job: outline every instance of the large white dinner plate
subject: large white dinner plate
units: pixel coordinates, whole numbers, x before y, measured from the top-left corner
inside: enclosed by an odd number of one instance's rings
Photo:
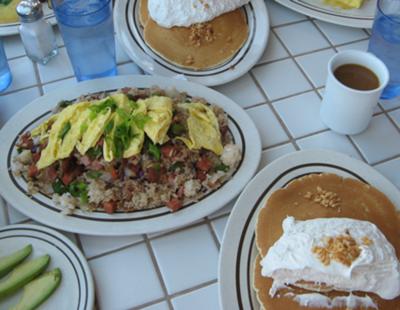
[[[6,23],[0,24],[0,36],[3,36],[14,35],[19,33],[18,28],[20,24],[19,22],[16,22],[12,23]],[[43,5],[44,17],[50,24],[55,25],[57,22],[53,12],[48,6],[49,5],[45,4]]]
[[[223,310],[231,310],[242,309],[251,310],[260,308],[254,291],[252,287],[252,272],[254,260],[258,252],[255,243],[255,224],[260,209],[265,205],[266,201],[275,190],[285,187],[290,181],[311,173],[333,173],[345,177],[355,178],[372,185],[384,193],[400,211],[400,191],[384,177],[370,166],[360,161],[341,154],[329,151],[310,150],[306,151],[294,152],[275,161],[260,171],[246,187],[238,199],[229,218],[223,239],[219,265],[220,300]]]
[[[242,108],[222,94],[198,84],[160,77],[139,76],[120,76],[78,83],[72,87],[57,90],[35,100],[15,115],[3,128],[0,132],[0,143],[2,151],[0,153],[0,193],[10,204],[21,212],[38,221],[57,228],[78,233],[97,235],[128,235],[154,232],[179,227],[204,217],[222,207],[236,197],[255,173],[261,156],[261,145],[258,132],[252,120]],[[192,96],[205,98],[208,102],[222,107],[229,116],[229,127],[235,142],[242,148],[242,159],[238,168],[230,180],[217,189],[195,203],[188,204],[178,211],[171,213],[167,207],[161,207],[149,210],[141,210],[128,213],[118,213],[111,215],[101,212],[85,212],[77,209],[73,215],[67,216],[60,215],[60,209],[49,198],[39,193],[31,197],[27,193],[27,183],[21,178],[16,177],[11,173],[12,159],[16,153],[15,144],[21,133],[33,128],[50,115],[50,112],[59,101],[75,99],[81,95],[103,91],[110,91],[129,86],[128,87],[146,88],[158,86],[164,89],[175,88]]]
[[[358,9],[352,9],[348,10],[330,6],[325,4],[323,0],[274,0],[277,2],[287,7],[288,8],[303,14],[328,22],[344,26],[360,28],[372,28],[377,2],[377,0],[365,0],[362,6]]]
[[[51,258],[49,266],[47,268],[48,271],[58,267],[62,273],[62,279],[59,287],[40,308],[43,310],[92,310],[94,303],[94,285],[90,269],[84,257],[77,247],[68,238],[53,230],[37,225],[27,225],[13,225],[0,228],[0,257],[8,255],[20,249],[29,244],[34,248],[27,260],[35,258],[45,254],[49,254]],[[4,300],[0,301],[0,309],[7,309],[16,304],[22,295],[22,290],[11,297]]]
[[[243,47],[227,62],[214,68],[197,71],[180,67],[174,64],[157,54],[148,46],[143,37],[143,30],[139,22],[139,6],[140,0],[119,0],[115,2],[114,13],[114,21],[116,33],[119,40],[127,53],[132,59],[137,64],[145,71],[151,74],[173,77],[179,75],[184,75],[188,80],[200,83],[204,85],[211,86],[223,84],[238,78],[248,72],[257,62],[262,55],[268,41],[269,29],[269,19],[267,9],[264,0],[253,0],[243,8],[245,12],[249,28],[249,35],[247,40]]]

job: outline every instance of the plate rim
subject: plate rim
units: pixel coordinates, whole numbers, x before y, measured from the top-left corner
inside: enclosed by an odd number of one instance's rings
[[[236,246],[241,238],[248,238],[254,236],[254,227],[251,227],[246,233],[242,233],[246,222],[251,222],[257,212],[262,208],[261,204],[266,196],[265,190],[280,174],[288,171],[296,165],[305,164],[331,164],[346,170],[353,174],[359,174],[367,181],[371,183],[387,195],[396,207],[400,209],[400,190],[389,180],[373,167],[362,161],[341,153],[324,149],[314,149],[310,150],[295,151],[282,156],[260,170],[247,185],[238,198],[229,217],[225,228],[219,257],[218,268],[219,292],[219,301],[222,309],[243,309],[238,304],[238,287],[235,282],[236,276],[237,260],[240,256],[238,253],[240,245]],[[248,200],[249,196],[251,192],[251,201]],[[247,209],[242,205],[246,203]],[[244,296],[243,292],[240,296]],[[252,208],[248,207],[251,204]]]
[[[223,72],[204,77],[187,77],[178,66],[172,65],[178,73],[171,71],[167,68],[163,68],[157,63],[153,59],[150,55],[141,50],[140,44],[135,42],[134,38],[127,34],[127,29],[129,21],[125,18],[125,7],[129,6],[131,1],[140,1],[138,0],[120,0],[116,2],[114,10],[114,25],[117,38],[127,55],[142,69],[150,74],[160,75],[168,77],[173,77],[180,76],[190,81],[199,83],[208,86],[215,86],[227,83],[236,79],[247,73],[250,69],[254,67],[262,56],[268,43],[270,28],[270,20],[267,7],[264,0],[252,0],[252,6],[255,2],[257,6],[257,10],[255,10],[254,15],[259,17],[255,22],[266,24],[262,28],[256,27],[254,36],[259,36],[256,43],[253,42],[249,47],[252,53],[246,55],[242,61],[247,60],[246,65],[242,68]],[[268,31],[263,31],[265,27]]]
[[[62,242],[65,247],[69,248],[69,250],[75,254],[78,260],[82,267],[80,270],[87,279],[87,304],[85,309],[89,310],[93,309],[94,305],[95,297],[95,288],[93,275],[90,268],[87,260],[80,249],[67,237],[61,233],[50,228],[45,226],[34,224],[12,224],[0,228],[0,235],[7,232],[11,230],[16,230],[14,231],[22,230],[33,231],[43,233],[45,239],[46,238],[57,239]],[[76,266],[71,262],[69,263],[73,266]],[[15,238],[19,238],[17,235]]]
[[[295,1],[291,0],[274,0],[275,2],[280,4],[287,8],[297,12],[326,22],[331,23],[338,25],[351,27],[356,28],[371,28],[374,20],[373,16],[372,18],[367,17],[362,19],[356,19],[352,17],[341,16],[337,16],[320,11],[315,8],[315,9],[310,6],[303,6]]]
[[[225,95],[201,85],[190,82],[158,77],[138,75],[125,75],[77,83],[73,86],[63,90],[56,90],[36,99],[15,114],[4,126],[0,131],[0,143],[9,147],[17,134],[24,125],[36,116],[54,106],[60,99],[72,99],[65,93],[75,93],[74,98],[82,94],[105,90],[110,90],[127,86],[138,87],[150,87],[155,85],[165,89],[173,87],[180,91],[186,91],[191,95],[204,97],[208,101],[224,108],[230,115],[234,117],[243,133],[246,146],[243,156],[242,165],[235,174],[223,187],[193,206],[174,213],[163,215],[161,219],[147,219],[136,221],[134,226],[132,220],[115,224],[111,221],[101,223],[95,219],[86,219],[82,220],[74,217],[63,216],[53,211],[49,211],[42,207],[36,209],[32,208],[38,206],[33,200],[25,196],[12,182],[7,169],[8,154],[0,154],[0,194],[15,208],[29,217],[49,226],[72,232],[92,235],[119,236],[157,232],[163,230],[178,228],[200,219],[220,209],[237,196],[255,173],[261,158],[261,142],[259,134],[254,123],[246,112],[237,104]],[[26,119],[26,122],[21,122],[21,119]],[[197,206],[202,206],[202,208],[192,208]]]

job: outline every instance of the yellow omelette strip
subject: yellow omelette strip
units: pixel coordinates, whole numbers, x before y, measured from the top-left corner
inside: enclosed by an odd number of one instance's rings
[[[84,133],[83,126],[88,123],[90,114],[90,110],[87,108],[91,105],[88,101],[84,108],[80,112],[75,114],[71,119],[70,124],[71,122],[71,127],[69,131],[65,136],[62,142],[62,144],[58,155],[58,159],[66,158],[70,156],[74,149],[77,143],[82,137]]]
[[[58,114],[54,114],[48,119],[30,132],[32,137],[40,136],[40,141],[42,141],[49,136],[49,134],[48,130],[51,124],[53,124],[56,120],[58,116]]]
[[[192,103],[181,105],[181,107],[187,108],[189,112],[189,116],[187,120],[188,131],[189,139],[184,137],[176,137],[185,143],[189,149],[197,149],[204,148],[213,151],[216,155],[221,155],[223,151],[218,121],[213,111],[207,106],[201,103]]]
[[[167,97],[159,96],[155,96],[142,100],[137,101],[139,102],[144,101],[147,107],[147,114],[151,119],[146,123],[144,127],[144,131],[154,144],[162,144],[168,141],[167,133],[172,121],[172,114],[173,116],[172,105],[173,103],[171,98]]]
[[[87,102],[82,102],[67,107],[59,113],[57,119],[51,128],[49,135],[48,144],[44,150],[42,150],[40,159],[37,163],[37,168],[42,169],[49,166],[56,161],[59,157],[59,151],[61,147],[62,141],[60,136],[60,132],[76,113],[80,113],[87,107]]]
[[[135,155],[139,154],[141,151],[143,146],[145,135],[143,130],[139,128],[133,123],[131,124],[133,133],[134,132],[135,136],[130,143],[130,146],[124,151],[123,158],[128,158]],[[146,103],[142,102],[137,102],[138,106],[138,108],[134,110],[133,109],[132,115],[146,115],[147,111]]]

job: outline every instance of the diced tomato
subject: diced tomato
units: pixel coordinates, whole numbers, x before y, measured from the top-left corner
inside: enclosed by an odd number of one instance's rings
[[[64,185],[69,185],[73,180],[74,179],[72,174],[70,173],[68,174],[64,174],[61,179]]]
[[[30,165],[28,169],[28,176],[32,178],[33,177],[35,177],[38,173],[39,172],[37,166],[36,168],[36,163],[35,165],[34,163]]]
[[[111,176],[113,180],[115,180],[119,179],[119,172],[116,168],[112,167],[110,171]]]
[[[103,207],[105,212],[109,214],[110,214],[114,213],[117,208],[117,203],[113,201],[111,201],[103,203]]]
[[[69,169],[70,171],[71,162],[72,161],[68,158],[61,160],[61,169],[62,173],[66,173]]]
[[[171,145],[170,145],[166,144],[168,145],[164,145],[161,147],[161,151],[163,156],[164,157],[168,158],[173,156],[174,152],[174,147]]]
[[[196,178],[200,180],[201,181],[203,181],[207,178],[206,173],[207,172],[201,171],[197,171],[196,174]]]
[[[45,169],[45,174],[47,181],[54,182],[57,178],[57,171],[54,165],[51,165]]]
[[[202,171],[208,172],[211,169],[212,165],[212,161],[205,157],[203,157],[198,161],[196,163],[196,168]]]
[[[159,181],[160,177],[160,171],[154,168],[148,168],[146,171],[146,172],[145,176],[148,181],[151,182],[155,183]]]
[[[39,153],[32,153],[32,159],[34,163],[35,161],[35,163],[39,161],[41,154],[42,153],[37,152]]]
[[[167,207],[171,209],[172,211],[173,212],[174,212],[180,209],[183,205],[182,206],[182,201],[176,198],[172,198],[171,200],[167,202]]]
[[[32,141],[31,134],[29,132],[25,132],[20,138],[21,144],[19,146],[26,149],[30,149],[32,148],[34,144],[33,143],[33,139]]]

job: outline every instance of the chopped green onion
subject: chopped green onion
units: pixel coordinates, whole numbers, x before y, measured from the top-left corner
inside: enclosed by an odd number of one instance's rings
[[[171,165],[169,170],[171,171],[175,171],[179,169],[182,169],[184,165],[183,162],[176,162]]]
[[[23,149],[24,148],[18,147],[17,148],[17,152],[18,154],[22,153]]]
[[[92,120],[97,117],[97,115],[101,113],[105,113],[109,110],[113,111],[112,112],[116,110],[117,106],[113,99],[109,98],[106,99],[99,104],[94,104],[89,107],[89,108],[91,112],[89,118]]]
[[[217,165],[213,168],[217,171],[219,171],[228,172],[230,168],[229,166],[225,165],[222,163],[221,163]]]
[[[98,171],[90,170],[92,171],[88,171],[86,174],[86,176],[92,179],[98,179],[102,174],[102,172]]]
[[[58,179],[56,181],[52,183],[52,186],[54,193],[61,195],[68,191],[67,190],[67,189],[62,182]]]
[[[102,150],[100,146],[96,146],[91,148],[87,151],[86,155],[87,154],[91,159],[98,159],[102,154]]]
[[[173,123],[170,128],[171,132],[174,136],[178,136],[182,135],[185,131],[185,127],[181,124],[177,123]]]
[[[58,103],[59,107],[64,108],[74,103],[74,100],[63,100]],[[5,0],[0,0],[0,1],[4,1]]]
[[[81,181],[75,181],[68,185],[68,192],[74,197],[79,197],[81,202],[82,203],[87,204],[88,202],[88,190],[87,185],[85,182]]]
[[[65,123],[65,124],[61,130],[59,134],[59,138],[62,140],[63,140],[65,136],[69,131],[71,128],[71,124],[72,123],[69,122]]]
[[[138,114],[133,116],[132,115],[132,120],[136,125],[139,129],[143,130],[146,123],[151,120],[151,117],[147,115],[143,114]]]
[[[110,134],[111,132],[114,127],[114,120],[110,120],[106,125],[104,130],[105,134]]]
[[[88,125],[85,121],[85,123],[82,123],[80,127],[80,134],[83,134],[86,130],[87,132],[88,126]]]
[[[160,148],[151,142],[149,142],[148,145],[148,150],[151,156],[152,155],[156,160],[160,160],[161,156],[161,153]]]

